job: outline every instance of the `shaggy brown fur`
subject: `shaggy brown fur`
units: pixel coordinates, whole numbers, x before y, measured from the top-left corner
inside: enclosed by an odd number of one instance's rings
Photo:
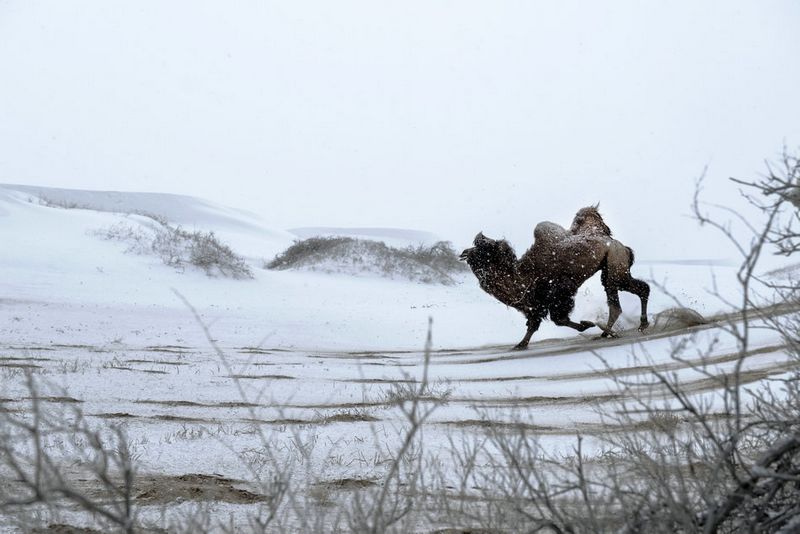
[[[579,210],[576,214],[570,228],[570,232],[574,235],[594,235],[609,236],[613,235],[610,229],[605,223],[598,210],[599,205],[591,207],[586,207]]]
[[[582,284],[598,271],[602,271],[602,281],[608,295],[610,308],[608,325],[604,329],[604,336],[613,335],[611,329],[619,314],[617,290],[632,290],[633,286],[642,299],[642,319],[640,330],[647,327],[646,304],[649,287],[646,283],[633,279],[629,274],[633,258],[632,250],[610,237],[610,231],[601,235],[594,234],[600,226],[590,231],[583,230],[582,222],[575,226],[576,232],[569,232],[555,223],[544,222],[537,225],[534,231],[534,244],[519,260],[507,241],[490,239],[480,233],[474,238],[474,247],[462,251],[461,259],[466,261],[476,276],[482,289],[507,305],[519,310],[527,318],[527,332],[515,349],[524,349],[529,343],[531,337],[548,314],[555,324],[583,331],[595,325],[592,321],[573,322],[569,317],[574,305],[574,297]],[[612,307],[612,293],[617,299]]]

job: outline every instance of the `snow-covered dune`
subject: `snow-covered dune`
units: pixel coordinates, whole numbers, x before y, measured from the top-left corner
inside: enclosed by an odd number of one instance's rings
[[[524,334],[524,318],[481,291],[470,272],[457,278],[454,286],[442,287],[378,278],[354,278],[344,274],[268,271],[262,265],[298,238],[298,230],[290,232],[274,228],[259,216],[186,196],[63,190],[24,186],[0,186],[0,241],[5,249],[0,257],[0,308],[9,321],[0,324],[0,342],[106,343],[112,341],[137,344],[175,342],[190,337],[197,343],[198,325],[171,289],[177,289],[197,307],[221,343],[233,345],[258,345],[267,340],[271,346],[331,349],[418,349],[424,341],[429,316],[434,319],[434,342],[437,347],[472,347],[490,344],[512,345]],[[167,267],[158,256],[132,253],[126,243],[102,238],[106,229],[123,223],[134,230],[155,224],[153,220],[135,213],[156,214],[191,230],[212,231],[245,258],[255,276],[250,281],[208,277],[201,269]],[[637,276],[665,281],[677,296],[706,315],[724,308],[720,302],[707,297],[704,289],[711,286],[711,270],[705,265],[644,264],[634,265]],[[578,293],[573,318],[595,320],[605,318],[607,311],[604,293],[596,276]],[[412,242],[434,238],[426,232],[360,228],[353,234]],[[533,340],[576,336],[574,331],[545,322]],[[623,293],[623,308],[631,323],[637,320],[639,304],[635,297]],[[656,289],[651,299],[651,315],[674,304]],[[717,284],[723,288],[732,278],[733,268],[716,265]],[[305,229],[311,233],[343,233],[346,229]]]
[[[188,228],[214,232],[245,256],[269,258],[290,244],[296,237],[291,233],[271,227],[258,215],[243,210],[233,209],[190,196],[156,193],[77,190],[20,185],[0,184],[0,195],[4,195],[6,200],[15,200],[52,207],[57,207],[123,214],[149,214],[159,216],[173,223]]]
[[[122,213],[153,213],[180,224],[227,226],[246,228],[260,228],[263,224],[256,215],[242,210],[236,210],[213,204],[201,199],[189,196],[159,193],[96,191],[7,184],[2,184],[0,189],[25,193],[30,200],[40,201],[46,205],[89,209],[99,211]]]

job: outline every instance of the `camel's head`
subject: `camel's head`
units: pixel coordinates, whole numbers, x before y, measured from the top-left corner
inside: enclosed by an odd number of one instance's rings
[[[570,233],[575,234],[597,234],[611,236],[611,231],[604,221],[599,211],[599,203],[598,205],[582,208],[576,214],[570,228]]]
[[[473,241],[473,247],[465,249],[460,256],[460,260],[466,261],[475,274],[479,276],[488,271],[495,271],[499,270],[506,271],[513,268],[516,260],[516,254],[506,240],[495,240],[485,236],[480,231]]]

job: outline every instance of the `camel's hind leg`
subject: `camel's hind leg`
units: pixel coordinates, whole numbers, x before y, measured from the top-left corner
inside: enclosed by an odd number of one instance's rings
[[[647,316],[647,308],[650,289],[649,285],[645,282],[629,276],[621,281],[609,281],[607,276],[602,276],[602,280],[606,291],[609,310],[609,317],[606,329],[602,335],[604,338],[613,335],[611,332],[612,327],[619,317],[622,311],[618,293],[619,289],[636,295],[640,298],[641,304],[641,309],[640,324],[638,330],[643,331],[650,325]]]
[[[580,332],[582,332],[589,328],[596,326],[594,322],[583,320],[578,323],[574,322],[567,316],[553,316],[551,313],[551,318],[554,324],[558,326],[564,326],[572,328]]]
[[[554,323],[558,326],[567,326],[581,332],[596,325],[591,321],[582,321],[579,323],[577,323],[568,317],[551,317]]]
[[[603,329],[602,337],[616,337],[612,329],[613,326],[621,314],[622,310],[618,293],[618,286],[615,282],[616,277],[610,271],[609,267],[605,265],[601,272],[601,282],[605,290],[607,297],[607,301],[609,309],[609,317],[606,325]]]
[[[639,331],[644,331],[649,325],[647,314],[647,308],[650,291],[650,287],[646,282],[634,278],[631,276],[620,285],[620,289],[633,294],[639,297],[641,302],[641,311]]]
[[[606,290],[609,309],[609,319],[604,336],[609,335],[612,327],[622,312],[618,294],[620,290],[637,295],[641,302],[641,311],[639,331],[646,329],[649,325],[647,317],[647,307],[650,290],[649,285],[645,282],[632,277],[630,270],[634,260],[633,250],[614,241],[614,245],[610,249],[602,268],[601,277],[602,284]]]
[[[607,323],[601,336],[604,337],[616,337],[612,329],[613,326],[621,314],[622,310],[619,298],[618,289],[612,285],[607,285],[604,283],[607,297],[607,301],[609,308],[609,317]]]

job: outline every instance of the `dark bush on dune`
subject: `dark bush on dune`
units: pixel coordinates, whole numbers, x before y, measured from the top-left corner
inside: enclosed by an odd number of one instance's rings
[[[201,268],[210,276],[219,276],[240,279],[252,278],[253,274],[243,258],[235,253],[229,246],[219,240],[214,232],[188,231],[179,226],[173,227],[165,223],[157,230],[150,243],[150,249],[161,258],[165,264],[174,267],[181,268],[186,265],[190,265]]]
[[[458,256],[451,243],[447,241],[440,241],[431,246],[420,245],[416,247],[410,247],[405,250],[409,257],[443,272],[467,272],[467,265],[460,261]]]
[[[216,272],[223,276],[240,279],[253,277],[252,273],[243,258],[238,255],[227,245],[221,242],[213,232],[204,233],[199,231],[189,232],[184,231],[183,235],[189,242],[188,250],[189,254],[189,263],[205,270],[208,275]]]
[[[313,237],[301,241],[297,241],[287,249],[275,257],[271,262],[267,263],[266,268],[277,270],[282,270],[291,268],[296,266],[310,258],[323,257],[341,245],[354,242],[354,239],[345,237]]]
[[[369,274],[390,278],[401,278],[426,283],[436,283],[448,285],[456,283],[452,276],[466,270],[449,242],[440,241],[430,246],[421,245],[414,247],[400,248],[390,247],[383,242],[345,237],[312,237],[295,243],[264,266],[274,270],[299,269],[356,275]]]
[[[188,231],[179,226],[172,226],[164,217],[148,214],[141,214],[158,223],[150,227],[138,226],[122,221],[107,228],[98,230],[96,234],[105,239],[128,243],[128,252],[139,254],[156,254],[165,265],[182,270],[187,266],[199,267],[210,276],[218,276],[239,279],[253,279],[253,274],[245,259],[236,253],[212,232]]]

